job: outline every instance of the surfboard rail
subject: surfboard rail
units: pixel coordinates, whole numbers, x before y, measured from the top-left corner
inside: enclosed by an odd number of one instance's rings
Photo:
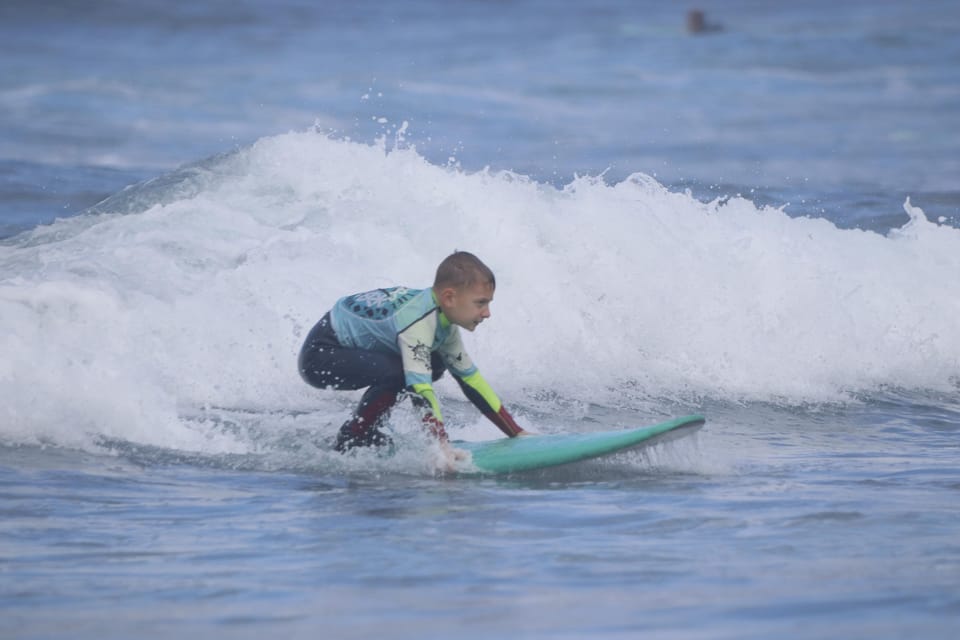
[[[516,472],[562,465],[611,454],[637,447],[651,446],[692,434],[705,424],[705,417],[701,415],[689,415],[662,423],[630,429],[587,433],[574,433],[525,436],[480,442],[453,442],[454,446],[469,451],[474,465],[479,473],[498,474]]]

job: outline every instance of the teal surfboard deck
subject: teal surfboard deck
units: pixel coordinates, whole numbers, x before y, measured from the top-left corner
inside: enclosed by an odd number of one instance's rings
[[[480,442],[454,442],[455,447],[471,451],[473,465],[483,473],[499,474],[537,469],[570,463],[611,454],[633,448],[649,446],[693,433],[703,426],[705,418],[699,415],[692,415],[654,425],[625,430],[572,434],[534,435]]]

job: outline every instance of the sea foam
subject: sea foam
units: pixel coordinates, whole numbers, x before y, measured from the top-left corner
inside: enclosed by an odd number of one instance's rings
[[[791,403],[830,402],[888,387],[954,389],[960,376],[960,230],[931,222],[908,200],[909,223],[885,236],[861,230],[841,230],[824,219],[792,218],[781,210],[733,197],[704,202],[639,173],[613,185],[596,176],[577,178],[561,189],[509,172],[469,172],[429,163],[411,147],[361,144],[306,131],[261,139],[251,146],[127,189],[85,214],[33,230],[0,244],[0,398],[0,437],[7,442],[51,442],[82,447],[103,436],[162,446],[230,451],[249,449],[249,442],[207,430],[195,418],[211,408],[324,416],[332,425],[348,412],[352,396],[309,388],[298,376],[295,357],[306,332],[337,298],[347,293],[397,284],[429,287],[437,263],[454,249],[474,251],[496,271],[498,283],[491,319],[464,340],[493,387],[512,405],[543,410],[578,403],[633,407],[704,399]],[[443,396],[460,397],[448,380],[439,386]]]

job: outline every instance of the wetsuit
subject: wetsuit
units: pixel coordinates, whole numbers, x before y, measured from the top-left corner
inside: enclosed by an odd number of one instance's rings
[[[351,419],[341,430],[341,436],[354,438],[356,444],[377,444],[376,439],[383,436],[376,430],[403,390],[410,391],[415,404],[422,409],[424,421],[437,437],[446,438],[441,410],[432,385],[446,370],[450,371],[469,400],[507,435],[513,437],[522,431],[477,369],[463,347],[458,327],[450,323],[440,309],[432,289],[413,289],[395,287],[356,294],[342,298],[310,331],[300,352],[299,369],[304,380],[314,387],[353,390],[369,387]]]

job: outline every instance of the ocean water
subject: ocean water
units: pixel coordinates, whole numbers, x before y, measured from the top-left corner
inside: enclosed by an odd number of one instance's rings
[[[699,2],[716,31],[686,34],[686,5],[650,1],[280,2],[6,2],[0,5],[0,638],[328,637],[719,638],[953,638],[960,621],[960,11],[954,2]],[[438,260],[457,247],[478,253],[498,274],[492,318],[466,340],[469,351],[522,425],[537,433],[610,430],[703,412],[708,424],[694,437],[602,460],[510,476],[468,477],[437,471],[438,454],[406,405],[393,412],[396,456],[334,454],[328,444],[359,395],[311,389],[296,374],[296,354],[311,324],[342,294],[393,284],[428,286]],[[443,379],[438,386],[453,439],[484,440],[500,435]]]

